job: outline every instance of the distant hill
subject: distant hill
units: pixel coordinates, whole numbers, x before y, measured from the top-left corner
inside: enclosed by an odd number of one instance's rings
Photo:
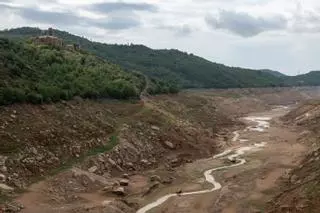
[[[63,39],[68,43],[76,43],[80,44],[81,48],[110,62],[120,65],[124,70],[129,72],[136,71],[144,74],[154,80],[161,82],[169,87],[180,86],[183,88],[221,88],[254,87],[294,86],[303,84],[320,85],[320,78],[311,80],[309,75],[303,75],[295,77],[289,77],[277,71],[265,70],[257,70],[226,66],[222,64],[215,63],[194,55],[186,53],[173,49],[155,50],[142,45],[125,45],[109,44],[94,42],[82,37],[74,35],[64,31],[54,30],[55,35]],[[25,27],[3,31],[0,31],[0,36],[18,39],[25,39],[31,36],[38,36],[47,32],[36,28]]]
[[[284,83],[289,86],[319,86],[320,84],[320,71],[312,71],[308,73],[295,76],[289,76],[285,78]]]
[[[267,69],[263,69],[265,70],[260,70],[266,73],[268,73],[277,77],[285,77],[286,75],[278,71],[269,70]]]

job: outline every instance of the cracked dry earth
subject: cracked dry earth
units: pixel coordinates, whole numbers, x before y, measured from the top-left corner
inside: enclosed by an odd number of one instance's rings
[[[253,213],[264,212],[264,207],[273,196],[281,178],[286,176],[289,170],[298,164],[306,149],[303,145],[297,143],[298,133],[282,124],[278,118],[288,112],[287,108],[280,107],[267,112],[247,115],[252,119],[241,119],[248,126],[231,133],[227,141],[220,141],[224,146],[223,150],[231,150],[228,155],[222,155],[212,158],[198,160],[179,167],[169,172],[165,168],[161,168],[130,176],[130,195],[126,198],[126,202],[137,204],[129,207],[123,205],[118,212],[161,213],[213,213],[217,212],[228,213]],[[67,173],[60,174],[50,180],[46,180],[33,185],[17,200],[26,207],[22,212],[27,213],[37,213],[98,212],[108,212],[102,209],[117,198],[102,193],[100,189],[108,180],[93,174],[87,174],[88,180],[91,190],[83,190],[72,182],[68,182],[68,179],[83,171],[74,171]],[[173,176],[175,180],[171,185],[162,185],[147,195],[143,195],[143,189],[147,184],[150,175]],[[204,193],[186,194],[179,196],[173,196],[162,202],[157,203],[150,208],[140,209],[143,207],[152,204],[160,198],[169,194],[174,194],[179,191],[183,193],[200,191],[210,189]],[[67,192],[66,188],[60,189],[59,183],[79,191],[70,196],[63,197],[55,196],[56,190],[63,190]],[[214,178],[216,190],[212,190],[212,180],[208,182],[208,175],[206,179],[203,172],[224,166],[233,166],[212,172],[210,176]],[[232,160],[230,156],[243,147],[254,147],[253,149],[247,149]],[[255,121],[252,117],[262,117],[262,123]],[[245,159],[246,163],[240,164],[241,159]],[[52,188],[56,179],[57,183],[56,188]]]

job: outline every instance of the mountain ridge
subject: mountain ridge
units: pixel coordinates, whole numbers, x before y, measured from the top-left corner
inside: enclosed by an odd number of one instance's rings
[[[165,82],[170,85],[178,85],[182,88],[233,88],[256,87],[300,86],[311,85],[320,85],[320,79],[318,80],[313,76],[318,76],[318,72],[313,72],[309,74],[305,74],[296,76],[287,76],[279,72],[266,69],[257,70],[244,68],[227,66],[223,64],[216,63],[198,56],[180,51],[175,49],[163,49],[155,50],[143,45],[138,45],[132,44],[128,45],[116,44],[109,44],[92,41],[83,37],[77,36],[64,31],[54,30],[54,34],[68,43],[75,43],[80,44],[81,48],[103,59],[118,65],[127,72],[137,71],[142,73],[150,78],[159,80]],[[38,28],[23,27],[4,31],[0,31],[0,36],[18,39],[27,39],[33,36],[38,36],[42,34],[46,34],[46,31]]]

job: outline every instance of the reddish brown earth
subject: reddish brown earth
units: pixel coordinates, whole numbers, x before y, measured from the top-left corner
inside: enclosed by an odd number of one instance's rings
[[[245,165],[228,170],[216,172],[215,176],[223,186],[221,190],[208,194],[172,199],[150,212],[257,212],[272,198],[279,183],[279,178],[286,176],[289,170],[297,165],[305,151],[305,146],[297,141],[299,134],[293,129],[278,119],[285,111],[269,111],[277,105],[293,104],[318,96],[312,87],[300,89],[255,89],[187,91],[178,95],[149,97],[146,102],[124,102],[104,101],[98,102],[81,100],[42,106],[20,105],[2,107],[0,111],[1,128],[0,139],[5,142],[0,152],[0,171],[6,178],[4,183],[15,188],[15,192],[0,194],[0,201],[4,202],[13,197],[25,207],[21,212],[89,212],[93,213],[104,212],[134,212],[140,207],[169,192],[174,192],[178,190],[191,191],[209,187],[203,180],[202,174],[204,170],[217,166],[231,163],[221,160],[213,160],[210,156],[229,147],[236,147],[263,141],[268,142],[268,146],[258,152],[249,153],[244,156],[249,162]],[[261,111],[265,115],[272,113],[275,117],[268,132],[262,133],[243,131],[248,124],[239,118]],[[126,172],[129,177],[129,186],[125,186],[125,197],[120,197],[112,194],[109,189],[103,189],[117,183]],[[233,136],[232,131],[240,130],[241,138],[249,141],[241,143],[232,141]],[[159,183],[149,181],[152,175],[160,176]]]

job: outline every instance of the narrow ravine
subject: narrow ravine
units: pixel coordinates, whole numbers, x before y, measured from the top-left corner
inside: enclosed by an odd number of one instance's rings
[[[250,151],[256,151],[266,146],[266,142],[261,142],[248,146],[244,146],[239,148],[226,150],[223,152],[212,157],[215,159],[224,158],[224,157],[228,158],[232,162],[236,162],[231,165],[218,167],[207,170],[204,173],[205,180],[214,186],[210,189],[178,194],[176,193],[172,194],[168,194],[145,206],[138,210],[137,213],[146,213],[150,210],[161,205],[169,199],[173,197],[180,196],[186,196],[209,193],[216,191],[222,188],[222,185],[218,182],[217,182],[212,174],[214,171],[223,170],[239,166],[245,164],[246,160],[243,158],[238,158],[241,156]],[[243,119],[251,122],[255,122],[256,124],[255,126],[251,126],[247,127],[244,131],[253,131],[262,132],[266,129],[270,127],[270,123],[271,117],[260,117],[250,116]],[[233,132],[234,136],[231,141],[234,142],[241,141],[240,136],[240,130],[238,130]]]

